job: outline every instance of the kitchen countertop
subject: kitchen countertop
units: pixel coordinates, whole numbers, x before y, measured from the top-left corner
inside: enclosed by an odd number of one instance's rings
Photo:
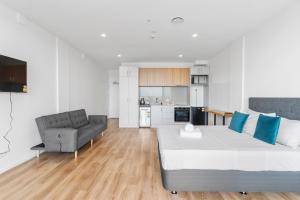
[[[149,104],[146,104],[142,105],[138,105],[141,107],[151,107],[151,105]]]
[[[163,106],[176,107],[190,107],[190,105],[178,105],[174,104],[176,105],[172,105],[162,104],[163,105],[159,104],[152,104],[147,106]]]

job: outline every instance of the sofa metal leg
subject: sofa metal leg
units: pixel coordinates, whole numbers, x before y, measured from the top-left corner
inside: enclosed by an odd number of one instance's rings
[[[177,191],[171,191],[172,196],[173,195],[176,195],[177,193]]]
[[[75,151],[74,154],[74,158],[77,159],[78,153],[78,151]]]
[[[93,139],[91,139],[90,142],[91,148],[93,145]]]
[[[37,150],[36,153],[36,157],[39,158],[40,152],[40,150]]]
[[[248,195],[248,193],[246,192],[240,192],[240,194],[244,196]]]
[[[102,134],[102,138],[104,136],[104,132],[102,130],[101,136]]]

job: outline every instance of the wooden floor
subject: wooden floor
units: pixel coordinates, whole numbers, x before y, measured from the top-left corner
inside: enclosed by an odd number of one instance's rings
[[[177,195],[172,195],[162,187],[158,157],[156,135],[155,130],[147,129],[117,129],[117,120],[111,120],[109,127],[104,136],[95,140],[92,148],[87,144],[84,148],[80,149],[77,160],[74,160],[74,155],[71,153],[45,153],[41,155],[39,159],[33,159],[1,175],[0,176],[0,200],[6,200],[15,199],[19,200],[32,199],[81,199],[85,200],[92,199],[98,200],[121,199],[131,200],[140,199],[162,200],[166,199],[229,200],[247,199],[264,200],[293,200],[300,199],[300,194],[292,193],[251,193],[246,196],[242,196],[238,193],[209,193],[205,192],[197,193],[180,193]]]

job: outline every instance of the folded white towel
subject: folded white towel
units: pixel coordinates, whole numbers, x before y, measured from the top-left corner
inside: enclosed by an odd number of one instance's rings
[[[186,132],[187,131],[191,131],[189,132],[194,131],[194,127],[191,123],[187,123],[189,124],[186,124],[184,128]]]
[[[180,129],[180,135],[181,137],[190,138],[200,138],[198,139],[202,138],[202,133],[200,129],[199,128],[195,128],[197,129],[194,129],[194,131],[187,131],[184,129]]]

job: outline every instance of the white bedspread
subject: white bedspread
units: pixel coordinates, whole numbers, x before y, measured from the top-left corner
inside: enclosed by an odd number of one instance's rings
[[[279,144],[273,145],[268,144],[254,138],[244,133],[240,134],[230,130],[225,126],[205,126],[199,127],[203,134],[202,139],[184,138],[180,137],[179,130],[183,126],[163,126],[158,129],[158,136],[162,165],[165,170],[194,169],[227,170],[256,171],[300,171],[300,148],[294,149]]]

